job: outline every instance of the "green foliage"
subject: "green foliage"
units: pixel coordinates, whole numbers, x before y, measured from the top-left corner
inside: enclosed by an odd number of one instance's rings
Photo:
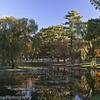
[[[79,58],[80,59],[81,58],[80,55],[79,44],[81,40],[82,36],[82,29],[83,25],[82,22],[82,18],[78,12],[73,10],[70,11],[70,13],[69,11],[67,15],[65,15],[65,19],[66,19],[69,21],[64,24],[68,24],[70,29],[70,36],[69,34],[70,40],[70,49],[69,47],[70,51],[70,55],[72,59],[72,60],[76,59],[76,55],[78,59]]]
[[[86,40],[88,44],[87,48],[88,46],[87,50],[88,48],[87,56],[90,61],[92,61],[94,58],[94,61],[97,54],[96,50],[99,50],[100,48],[99,41],[100,43],[100,19],[98,18],[96,19],[92,19],[87,22],[87,31],[84,36],[85,42]]]
[[[90,0],[91,4],[95,6],[95,8],[100,10],[100,1],[98,0]]]
[[[87,31],[86,38],[87,40],[91,40],[99,38],[100,40],[100,18],[96,18],[98,19],[92,19],[87,22]]]
[[[72,35],[76,36],[80,35],[81,29],[80,31],[82,22],[81,18],[82,20],[82,16],[80,16],[80,15],[77,11],[71,10],[70,13],[69,11],[67,15],[65,15],[65,19],[67,19],[69,21],[64,24],[68,24],[70,28],[71,34],[74,34]]]
[[[45,29],[41,29],[39,33],[39,39],[40,51],[40,55],[43,56],[50,56],[48,57],[53,56],[55,55],[55,50],[57,47],[56,43],[57,45],[58,41],[59,39],[59,41],[63,40],[63,38],[69,35],[69,29],[65,27],[60,25],[61,26],[52,26]],[[67,44],[66,45],[67,47]]]
[[[37,29],[37,25],[36,25],[34,20],[33,19],[29,20],[25,18],[19,19],[17,19],[13,17],[4,17],[6,18],[1,18],[0,21],[0,60],[1,66],[12,65],[10,66],[15,67],[15,64],[21,59],[22,55],[23,52],[25,48],[27,43],[28,43],[29,40],[30,42],[30,38],[29,38],[31,34],[33,34]]]

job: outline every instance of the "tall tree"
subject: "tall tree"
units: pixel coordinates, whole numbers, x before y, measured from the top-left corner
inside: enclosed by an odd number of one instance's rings
[[[25,18],[19,19],[17,19],[13,17],[4,17],[6,18],[1,18],[0,21],[0,39],[1,37],[0,42],[0,51],[1,51],[0,55],[1,65],[6,64],[4,65],[8,65],[8,64],[12,66],[13,67],[15,67],[15,64],[19,61],[22,56],[22,54],[25,49],[27,43],[29,43],[26,41],[30,41],[30,38],[29,38],[31,34],[32,34],[36,31],[37,27],[37,26],[34,20],[29,20]]]
[[[81,37],[82,36],[81,32],[82,24],[82,19],[81,21],[82,16],[80,16],[80,15],[77,11],[71,10],[70,13],[69,11],[67,15],[65,15],[65,19],[69,20],[64,24],[68,24],[70,28],[70,37],[69,35],[70,39],[70,53],[71,59],[73,59],[74,56],[73,56],[76,51],[79,51],[73,48],[76,48],[77,44],[76,43]],[[73,61],[73,60],[70,61],[74,62]]]

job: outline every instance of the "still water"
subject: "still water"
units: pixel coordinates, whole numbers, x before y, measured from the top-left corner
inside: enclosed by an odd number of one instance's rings
[[[16,71],[12,70],[8,71],[4,70],[6,71],[0,71],[0,96],[26,96],[31,97],[33,92],[35,92],[35,86],[37,82],[38,84],[40,79],[39,78],[40,75],[36,74],[38,75],[34,74],[33,76],[32,72],[28,71]]]
[[[64,98],[65,96],[69,94],[68,89],[69,91],[69,87],[66,84],[68,79],[64,76],[68,76],[65,74],[64,75],[65,71],[64,69],[64,73],[61,69],[61,72],[57,71],[52,72],[50,69],[50,75],[48,75],[48,69],[46,68],[42,69],[44,68],[36,68],[34,69],[27,69],[22,70],[14,69],[0,70],[0,96],[18,96],[31,97],[32,99],[29,100],[33,100],[40,100],[40,98],[43,98],[43,100],[46,98],[48,98],[45,100],[54,100],[50,98],[52,97],[53,98],[60,98],[62,99],[60,100],[65,100],[61,98],[63,97]],[[12,100],[28,100],[30,99],[11,99]],[[55,74],[57,74],[57,76],[55,75],[55,79],[52,75],[54,75]],[[50,76],[49,78],[46,76]],[[9,99],[5,99],[5,100],[9,100]],[[2,100],[1,98],[0,100]]]

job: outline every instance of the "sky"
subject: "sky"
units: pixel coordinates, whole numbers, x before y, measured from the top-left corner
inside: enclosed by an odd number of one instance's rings
[[[82,17],[83,15],[83,20],[86,21],[89,19],[94,18],[98,18],[100,15],[100,10],[95,10],[94,6],[92,4],[91,6],[90,0],[0,0],[0,17],[9,16],[13,16],[17,18],[23,18],[23,17],[27,18],[31,18],[35,20],[38,25],[39,29],[54,25],[59,25],[64,23],[67,21],[64,18],[65,15],[71,10],[75,10],[79,12]]]

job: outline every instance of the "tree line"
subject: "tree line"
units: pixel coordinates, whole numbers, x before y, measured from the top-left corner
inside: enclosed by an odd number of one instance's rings
[[[14,68],[16,65],[21,63],[23,59],[24,60],[32,60],[40,58],[52,58],[57,59],[58,63],[60,58],[64,60],[64,63],[66,59],[70,59],[71,56],[73,60],[78,59],[80,63],[83,59],[86,59],[94,63],[96,60],[96,56],[100,54],[100,44],[99,46],[100,40],[100,18],[92,19],[88,20],[87,22],[83,22],[82,20],[82,16],[76,11],[72,10],[66,15],[65,16],[66,21],[63,25],[51,26],[47,27],[49,28],[45,28],[39,29],[41,30],[37,32],[38,28],[38,26],[34,19],[30,19],[24,18],[19,19],[12,17],[10,17],[0,18],[0,65],[3,66],[11,66]]]

